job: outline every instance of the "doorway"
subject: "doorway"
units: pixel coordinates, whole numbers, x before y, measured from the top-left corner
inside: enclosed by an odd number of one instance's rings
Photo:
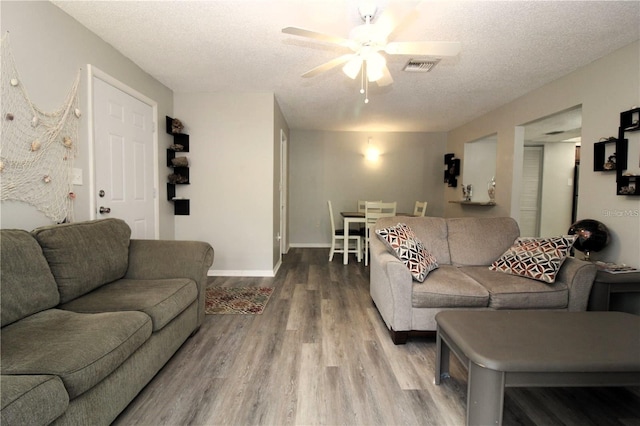
[[[96,69],[90,69],[92,118],[93,154],[92,159],[94,180],[91,187],[94,218],[116,217],[125,220],[132,230],[132,238],[143,239],[154,239],[158,237],[158,201],[156,185],[157,179],[157,123],[154,103],[136,92]]]
[[[582,119],[581,106],[577,106],[523,125],[524,133],[524,147],[525,151],[530,147],[541,147],[544,154],[541,158],[540,170],[538,183],[524,181],[524,169],[520,195],[520,211],[531,209],[533,198],[538,197],[538,202],[534,212],[529,211],[530,223],[522,222],[522,216],[520,222],[521,228],[525,224],[527,232],[533,232],[533,220],[537,221],[537,235],[525,235],[544,237],[565,234],[573,222],[575,201],[574,195],[577,182],[575,172],[577,146],[581,146],[581,127]],[[538,188],[538,194],[533,194],[533,188]],[[527,160],[523,158],[523,169]]]

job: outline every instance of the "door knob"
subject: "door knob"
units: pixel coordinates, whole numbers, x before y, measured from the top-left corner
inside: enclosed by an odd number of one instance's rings
[[[102,214],[106,214],[110,213],[111,209],[107,207],[102,206],[99,208],[99,212]]]

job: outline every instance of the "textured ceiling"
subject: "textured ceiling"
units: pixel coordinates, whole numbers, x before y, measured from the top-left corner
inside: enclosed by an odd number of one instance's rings
[[[409,73],[401,71],[410,56],[386,56],[394,83],[385,87],[370,86],[370,102],[365,105],[359,92],[360,82],[349,79],[337,68],[312,78],[302,78],[301,74],[348,51],[341,47],[281,33],[283,27],[294,26],[347,38],[352,27],[362,23],[357,11],[358,1],[331,0],[317,1],[288,0],[146,1],[60,1],[54,3],[175,92],[274,92],[290,128],[365,131],[446,131],[465,123],[532,90],[571,72],[640,38],[640,1],[391,1],[378,1],[380,10],[389,7],[404,11],[417,8],[419,17],[396,35],[394,41],[460,41],[462,51],[456,58],[444,58],[430,73]]]

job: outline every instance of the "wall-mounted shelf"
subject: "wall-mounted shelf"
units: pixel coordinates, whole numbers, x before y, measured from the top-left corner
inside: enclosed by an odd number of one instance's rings
[[[615,150],[615,146],[617,142],[617,139],[610,139],[594,143],[594,156],[593,171],[616,171],[616,152],[613,152],[609,155],[607,155],[607,145],[613,145],[613,149]]]
[[[496,204],[495,202],[491,201],[471,201],[457,200],[449,201],[449,203],[474,206],[495,206]]]
[[[173,118],[166,116],[166,132],[173,136],[173,145],[167,149],[167,156],[166,165],[173,170],[168,178],[167,189],[167,200],[174,203],[174,215],[190,215],[190,200],[176,196],[176,185],[186,185],[190,183],[189,178],[189,173],[188,160],[184,157],[182,163],[175,164],[173,159],[180,158],[179,154],[189,152],[189,135],[182,133],[173,133]],[[182,165],[183,163],[188,165]]]
[[[640,142],[637,137],[633,138],[634,144],[631,152],[634,153],[629,159],[630,143],[625,134],[640,131],[640,108],[634,108],[620,113],[620,124],[618,138],[616,145],[617,164],[616,173],[616,177],[617,195],[640,196],[640,175],[634,174],[627,171],[631,166],[637,170],[637,164],[629,164],[629,160],[636,162],[638,157],[637,153],[640,148]]]

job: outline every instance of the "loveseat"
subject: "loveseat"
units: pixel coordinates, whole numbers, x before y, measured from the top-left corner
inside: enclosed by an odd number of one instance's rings
[[[438,267],[428,273],[423,282],[416,281],[405,263],[395,256],[382,239],[374,237],[370,239],[371,264],[370,273],[370,294],[389,331],[395,344],[405,343],[411,331],[436,331],[435,315],[442,310],[457,309],[536,309],[578,311],[586,310],[590,291],[597,271],[594,264],[566,256],[552,283],[490,269],[490,265],[512,247],[519,236],[519,227],[514,219],[507,217],[477,218],[403,217],[386,217],[378,220],[374,229],[381,230],[396,226],[400,222],[406,224],[426,250],[437,262]]]
[[[6,425],[43,425],[48,424],[109,425],[191,335],[197,331],[204,318],[204,296],[207,272],[213,261],[213,249],[208,243],[198,242],[130,239],[131,230],[124,221],[116,218],[43,227],[30,232],[22,230],[0,230],[1,260],[1,424]]]

